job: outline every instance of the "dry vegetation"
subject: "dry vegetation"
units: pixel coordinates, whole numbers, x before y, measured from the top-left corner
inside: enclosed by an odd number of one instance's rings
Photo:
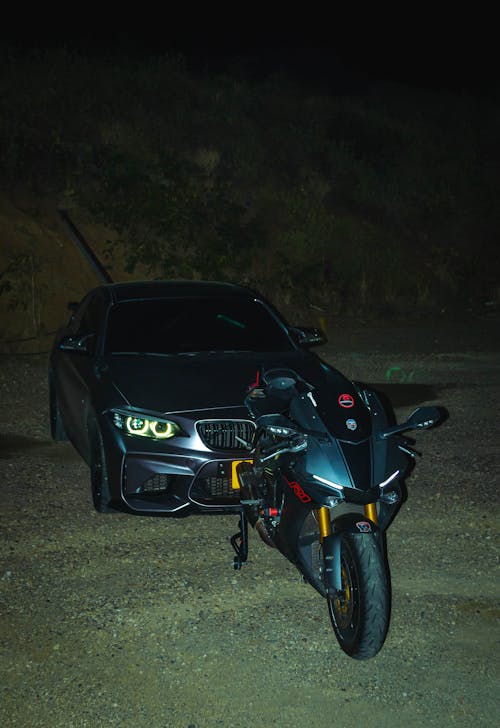
[[[2,55],[0,80],[0,337],[2,342],[43,334],[61,322],[61,304],[80,295],[96,281],[60,228],[56,208],[68,208],[101,256],[107,249],[114,278],[149,276],[225,279],[255,285],[282,308],[322,310],[328,314],[369,315],[446,313],[498,304],[498,241],[497,170],[499,163],[497,99],[413,91],[400,87],[376,87],[329,98],[279,75],[254,83],[226,75],[197,76],[187,72],[181,61],[161,57],[138,60],[86,58],[60,50],[29,56]]]

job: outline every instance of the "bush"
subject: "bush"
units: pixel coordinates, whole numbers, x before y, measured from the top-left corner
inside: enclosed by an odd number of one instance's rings
[[[154,275],[244,280],[271,292],[274,300],[295,298],[337,311],[368,311],[433,306],[438,302],[479,299],[478,282],[485,279],[497,290],[490,274],[498,225],[496,190],[498,108],[492,101],[414,92],[397,87],[381,87],[359,96],[314,96],[282,75],[256,83],[221,75],[196,76],[187,72],[181,59],[156,57],[136,61],[92,59],[61,50],[27,57],[4,55],[0,83],[0,163],[3,186],[24,185],[40,194],[73,200],[100,222],[116,229],[128,270],[142,264]]]

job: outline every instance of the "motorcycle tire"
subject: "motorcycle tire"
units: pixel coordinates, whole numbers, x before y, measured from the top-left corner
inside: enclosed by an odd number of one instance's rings
[[[390,609],[390,595],[388,569],[379,543],[374,534],[360,534],[346,533],[342,536],[341,549],[341,565],[342,591],[339,595],[327,597],[330,618],[338,641],[343,651],[351,657],[357,659],[366,659],[376,656],[384,643],[389,625]]]

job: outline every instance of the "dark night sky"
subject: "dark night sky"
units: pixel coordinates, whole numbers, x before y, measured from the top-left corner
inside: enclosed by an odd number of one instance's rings
[[[341,17],[333,5],[330,19],[317,12],[290,17],[290,9],[279,19],[271,19],[254,8],[245,10],[240,6],[241,17],[206,10],[202,18],[197,8],[176,9],[177,15],[172,17],[172,8],[165,6],[165,17],[149,15],[142,9],[128,24],[121,13],[111,20],[99,17],[59,15],[52,18],[40,14],[39,24],[30,11],[31,25],[15,21],[3,23],[0,29],[0,43],[21,49],[46,48],[64,45],[84,53],[121,54],[131,57],[140,57],[151,53],[184,55],[190,68],[199,71],[231,70],[249,78],[261,78],[274,71],[282,70],[327,92],[360,87],[372,81],[389,81],[422,88],[478,92],[498,91],[496,42],[493,36],[496,25],[492,18],[476,15],[459,15],[457,10],[427,13],[423,5],[414,10],[406,8],[399,18],[394,10],[385,18],[374,11],[368,17],[365,10],[358,9],[358,17]]]

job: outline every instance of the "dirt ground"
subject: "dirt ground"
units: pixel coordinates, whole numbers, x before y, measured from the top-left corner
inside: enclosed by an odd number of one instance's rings
[[[432,402],[448,407],[450,419],[439,428],[419,435],[417,447],[424,453],[408,483],[409,498],[388,533],[393,595],[391,626],[383,651],[370,662],[351,661],[336,645],[324,601],[302,581],[293,567],[251,533],[249,564],[239,573],[234,572],[229,537],[237,530],[235,517],[146,518],[96,514],[91,504],[88,469],[68,444],[52,444],[48,435],[46,356],[0,357],[0,463],[1,513],[0,592],[2,617],[0,624],[0,724],[5,727],[62,728],[93,726],[198,728],[254,726],[343,727],[360,726],[492,726],[498,724],[499,646],[498,523],[500,458],[498,409],[500,402],[500,320],[494,317],[458,322],[367,325],[329,322],[330,343],[320,354],[352,378],[384,384],[401,420],[417,403]]]

